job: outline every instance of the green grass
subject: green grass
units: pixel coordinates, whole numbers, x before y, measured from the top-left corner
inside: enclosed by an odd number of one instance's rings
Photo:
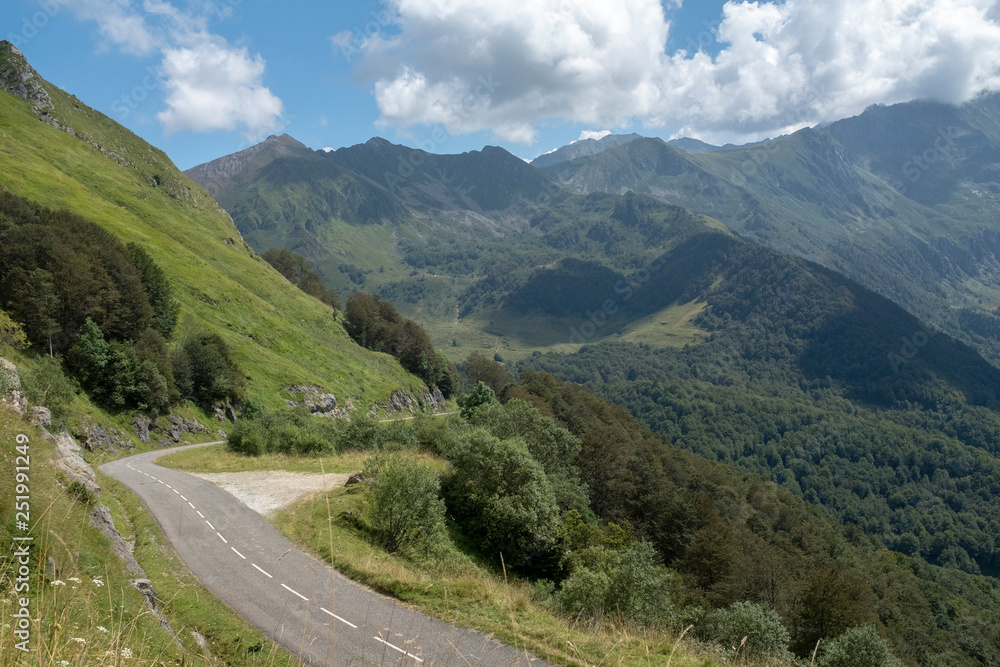
[[[142,243],[169,275],[182,308],[176,337],[203,330],[219,333],[233,348],[233,356],[248,375],[249,393],[269,404],[278,405],[277,391],[291,384],[317,384],[341,397],[352,397],[361,408],[397,389],[417,390],[419,383],[388,356],[365,351],[350,341],[339,318],[332,310],[295,288],[257,256],[242,240],[227,214],[203,191],[175,168],[165,155],[120,126],[50,84],[48,88],[55,104],[53,115],[105,149],[123,156],[130,166],[124,167],[89,144],[37,120],[26,103],[9,95],[0,93],[0,160],[8,167],[0,171],[0,185],[50,208],[72,210],[116,234],[124,242]],[[151,184],[154,175],[161,177],[159,188]]]
[[[625,342],[644,343],[657,347],[682,347],[686,344],[697,342],[706,333],[692,324],[692,320],[703,311],[707,303],[701,299],[683,304],[676,304],[629,324],[621,338]]]
[[[155,461],[158,465],[188,472],[209,473],[218,473],[275,470],[298,472],[339,474],[356,472],[362,470],[368,454],[359,452],[350,452],[324,457],[302,457],[279,454],[268,454],[257,457],[245,456],[228,450],[225,445],[220,444],[183,451],[161,457]]]

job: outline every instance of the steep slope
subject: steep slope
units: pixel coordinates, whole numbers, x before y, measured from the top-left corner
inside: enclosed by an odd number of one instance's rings
[[[543,170],[564,186],[580,193],[636,190],[717,218],[742,235],[830,266],[901,304],[930,323],[973,344],[994,361],[1000,359],[996,310],[1000,297],[995,254],[1000,250],[996,214],[1000,184],[1000,104],[996,96],[987,96],[959,107],[927,102],[871,107],[859,116],[755,145],[692,155],[670,154],[661,141],[641,140]]]
[[[395,389],[417,390],[419,383],[387,356],[368,353],[352,343],[332,310],[294,288],[245,244],[228,215],[205,192],[177,170],[163,153],[72,96],[41,79],[10,44],[0,44],[0,80],[18,95],[0,91],[0,186],[47,207],[70,210],[100,225],[124,241],[142,244],[169,276],[181,306],[178,336],[200,331],[217,332],[232,346],[236,359],[251,379],[249,392],[267,402],[279,402],[277,391],[290,384],[317,384],[343,398],[353,397],[365,403],[383,399]]]

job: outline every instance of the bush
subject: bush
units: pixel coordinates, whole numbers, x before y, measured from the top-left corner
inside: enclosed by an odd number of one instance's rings
[[[337,443],[337,451],[355,450],[368,451],[377,451],[391,443],[396,443],[404,447],[412,448],[418,443],[412,428],[402,421],[393,421],[382,423],[373,418],[365,416],[352,417],[350,421],[340,432]]]
[[[26,335],[20,324],[12,319],[6,312],[0,309],[0,343],[7,345],[16,349],[22,349],[28,347],[29,343]]]
[[[740,646],[743,638],[748,638],[741,654],[787,656],[790,636],[779,615],[772,609],[761,604],[743,601],[735,603],[726,609],[715,610],[706,617],[704,627],[704,634],[707,639],[725,647]]]
[[[252,418],[240,419],[229,436],[228,443],[229,450],[249,456],[277,453],[312,456],[326,455],[333,451],[339,436],[337,423],[329,419],[314,417],[304,408],[300,408],[269,412],[262,410]]]
[[[65,374],[59,361],[53,357],[43,356],[33,360],[31,368],[20,372],[22,389],[30,403],[49,408],[51,414],[53,431],[57,431],[64,427],[70,406],[79,390],[77,383]]]
[[[438,474],[417,461],[412,455],[390,454],[371,457],[364,476],[373,478],[368,488],[372,498],[367,511],[367,518],[379,544],[389,553],[405,549],[427,554],[439,548],[445,541],[444,523],[445,507],[439,496],[440,484]]]
[[[508,566],[538,573],[550,572],[558,567],[557,536],[559,526],[556,500],[550,484],[540,464],[532,458],[524,441],[518,438],[499,440],[486,431],[477,428],[457,442],[450,456],[454,472],[445,480],[445,496],[449,511],[455,515],[466,532],[477,537],[486,553],[499,560],[500,553]]]
[[[865,625],[850,629],[828,643],[822,651],[818,663],[819,667],[903,667],[903,663],[894,656],[888,644],[878,633],[874,626]]]
[[[678,577],[674,572],[658,564],[655,549],[648,542],[634,542],[621,549],[590,547],[574,553],[573,560],[576,564],[570,577],[565,580],[555,598],[563,612],[575,618],[599,619],[603,615],[620,617],[639,627],[654,626],[671,626],[676,624],[677,608],[674,602],[679,585]]]

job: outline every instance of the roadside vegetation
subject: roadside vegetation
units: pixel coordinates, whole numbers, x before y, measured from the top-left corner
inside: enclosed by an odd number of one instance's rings
[[[678,448],[579,386],[564,384],[548,374],[526,372],[516,384],[483,359],[472,359],[470,367],[502,389],[499,397],[483,380],[460,398],[461,414],[383,424],[367,419],[307,425],[317,420],[294,410],[258,413],[242,421],[216,469],[260,468],[259,454],[277,467],[322,456],[322,469],[364,469],[364,483],[336,489],[278,514],[273,523],[286,534],[355,579],[446,619],[488,632],[560,664],[665,664],[683,632],[682,649],[671,660],[708,660],[710,664],[791,665],[803,661],[821,666],[926,664],[920,655],[946,655],[952,642],[969,640],[941,629],[933,605],[954,608],[956,626],[989,628],[995,619],[988,580],[928,566],[880,548],[855,529],[839,527],[810,505],[758,478],[740,476]],[[257,442],[315,442],[323,444],[268,450]],[[953,602],[962,594],[982,606],[961,611]],[[175,459],[170,462],[189,469],[203,463]]]

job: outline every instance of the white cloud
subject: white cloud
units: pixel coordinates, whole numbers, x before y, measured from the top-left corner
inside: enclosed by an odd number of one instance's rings
[[[599,131],[583,130],[580,135],[576,141],[580,141],[590,139],[599,140],[611,134],[611,130],[601,130]]]
[[[261,84],[265,66],[263,59],[258,55],[251,58],[246,49],[233,49],[221,40],[208,40],[194,47],[171,48],[164,51],[162,69],[167,78],[165,82],[167,108],[156,116],[168,133],[183,130],[203,132],[215,130],[231,130],[242,127],[249,138],[260,138],[274,127],[282,112],[282,101]]]
[[[256,140],[281,127],[282,103],[263,83],[265,62],[259,54],[251,55],[246,48],[235,47],[208,29],[209,16],[227,16],[229,11],[220,10],[211,3],[204,3],[203,13],[180,9],[166,0],[144,0],[140,3],[129,0],[60,0],[73,9],[80,18],[97,22],[103,48],[116,47],[128,54],[143,56],[158,53],[161,58],[157,79],[165,94],[165,108],[156,115],[167,133],[188,130],[200,132],[240,129],[248,140]]]
[[[693,135],[717,142],[750,140],[857,113],[872,103],[890,103],[924,97],[960,103],[985,90],[1000,90],[1000,28],[995,0],[787,0],[783,2],[727,2],[717,33],[721,48],[717,54],[679,52],[665,53],[670,17],[659,0],[537,0],[513,5],[482,0],[386,0],[397,30],[392,36],[374,35],[364,41],[361,75],[372,79],[382,124],[400,127],[441,123],[452,134],[490,129],[501,140],[531,143],[538,125],[550,118],[597,126],[624,126],[634,123]]]

